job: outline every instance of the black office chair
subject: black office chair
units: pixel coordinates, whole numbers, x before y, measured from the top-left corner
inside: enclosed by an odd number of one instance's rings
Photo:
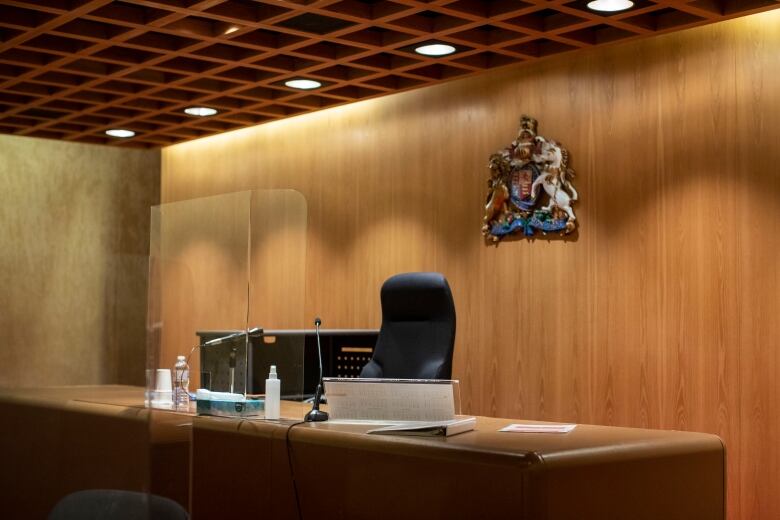
[[[444,276],[438,273],[406,273],[393,276],[384,283],[381,290],[382,324],[372,359],[362,369],[360,377],[372,378],[447,379],[451,378],[456,322],[456,313],[450,288]]]
[[[58,502],[49,515],[48,520],[185,520],[189,518],[188,513],[176,502],[167,498],[138,492],[119,490],[97,489],[91,489],[71,493]]]

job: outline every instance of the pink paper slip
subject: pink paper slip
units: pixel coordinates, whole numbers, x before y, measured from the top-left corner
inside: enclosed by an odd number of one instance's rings
[[[544,424],[528,423],[519,423],[517,424],[511,424],[499,430],[501,432],[526,433],[567,433],[573,430],[577,425],[575,424],[543,423]]]

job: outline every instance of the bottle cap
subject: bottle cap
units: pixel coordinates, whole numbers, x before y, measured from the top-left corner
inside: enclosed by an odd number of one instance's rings
[[[184,355],[181,355],[177,356],[177,361],[185,361],[185,357]]]
[[[277,377],[276,366],[272,364],[270,368],[269,379],[275,379],[279,378]]]

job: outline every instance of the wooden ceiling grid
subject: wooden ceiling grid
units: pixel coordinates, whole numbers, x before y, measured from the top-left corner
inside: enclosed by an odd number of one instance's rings
[[[701,25],[778,7],[777,0],[636,0],[633,8],[617,13],[597,13],[586,8],[586,0],[302,0],[296,1],[198,0],[2,0],[0,12],[0,133],[139,147],[157,147],[438,82],[520,62],[527,62],[559,53]],[[414,47],[428,42],[448,43],[459,49],[455,54],[437,58],[415,54]],[[285,81],[296,78],[316,79],[324,85],[315,91],[300,91],[284,86]],[[219,114],[201,119],[183,114],[184,107],[206,106],[218,109]],[[103,133],[110,128],[127,128],[138,132],[134,138],[112,139]]]

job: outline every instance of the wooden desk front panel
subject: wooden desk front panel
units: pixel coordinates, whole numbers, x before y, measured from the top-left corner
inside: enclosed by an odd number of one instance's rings
[[[323,510],[332,519],[404,519],[499,518],[512,514],[514,518],[534,518],[529,508],[532,504],[528,497],[535,495],[527,489],[530,483],[526,471],[528,461],[497,457],[472,458],[463,453],[451,452],[374,438],[352,438],[343,443],[320,432],[295,428],[292,455],[303,518],[316,518]]]
[[[313,518],[323,509],[333,518],[353,519],[368,518],[513,518],[533,520],[586,519],[655,520],[696,519],[719,520],[725,518],[725,461],[723,444],[713,435],[581,425],[568,435],[509,434],[496,431],[509,420],[479,418],[476,431],[448,438],[393,437],[365,435],[366,427],[329,424],[297,426],[291,431],[293,465],[303,518]]]
[[[48,400],[42,397],[38,400],[0,395],[0,416],[3,424],[0,430],[0,452],[4,456],[0,469],[0,515],[4,518],[44,519],[58,501],[68,494],[83,489],[122,489],[146,492],[149,488],[149,427],[142,409],[131,410],[119,407],[62,401]]]
[[[191,511],[193,518],[207,519],[214,518],[244,518],[251,513],[259,517],[280,520],[298,520],[297,510],[286,444],[286,436],[290,423],[284,423],[197,417],[193,424],[192,477],[192,494]]]

